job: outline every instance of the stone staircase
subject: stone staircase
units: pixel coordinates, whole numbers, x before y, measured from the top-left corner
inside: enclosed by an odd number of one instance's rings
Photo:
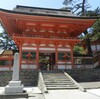
[[[54,70],[52,71],[42,71],[43,79],[44,79],[44,83],[48,91],[49,90],[60,90],[73,89],[78,89],[78,88],[73,81],[62,72],[63,71],[58,70]]]

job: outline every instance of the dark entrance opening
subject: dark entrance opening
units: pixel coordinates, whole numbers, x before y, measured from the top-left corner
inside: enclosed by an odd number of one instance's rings
[[[41,70],[53,70],[54,69],[55,61],[55,53],[39,53],[39,65]]]

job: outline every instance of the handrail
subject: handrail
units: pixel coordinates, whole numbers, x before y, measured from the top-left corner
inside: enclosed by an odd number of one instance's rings
[[[72,80],[75,84],[76,85],[78,86],[81,91],[86,92],[86,89],[81,86],[79,85],[81,84],[79,84],[67,73],[63,70],[62,70],[65,75]]]
[[[93,56],[98,55],[98,52],[100,55],[100,50],[96,51],[94,54],[93,52]]]
[[[42,87],[44,89],[42,89],[44,93],[48,93],[48,91],[45,85],[42,74],[40,70],[39,71],[39,76],[41,81]]]
[[[100,66],[99,60],[100,54],[100,50],[98,51],[90,56],[80,56],[82,57],[78,56],[74,56],[74,59],[86,59],[84,60],[88,59],[92,60],[91,64],[88,64],[84,63],[86,64],[78,63],[73,63],[76,65],[85,65],[83,66],[88,65],[92,65],[94,69],[95,62],[96,64],[98,62]],[[96,61],[93,60],[96,59]],[[97,57],[98,57],[98,58],[97,59]],[[98,67],[98,64],[97,65]],[[96,67],[96,66],[95,65],[95,67]]]

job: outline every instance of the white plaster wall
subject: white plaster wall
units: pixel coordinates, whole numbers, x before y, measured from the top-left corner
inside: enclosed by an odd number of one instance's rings
[[[92,51],[95,51],[96,50],[94,44],[92,47],[91,45]]]
[[[92,51],[96,51],[96,49],[95,45],[93,45],[91,46],[92,50]],[[97,45],[97,49],[99,52],[100,48],[100,45]]]
[[[12,70],[12,68],[9,69],[9,67],[2,67],[1,69],[0,67],[0,71]]]
[[[58,65],[58,69],[72,69],[72,66],[70,65],[66,65],[66,68],[65,65]]]
[[[65,66],[63,65],[58,65],[58,69],[65,69]]]
[[[79,68],[93,68],[95,66],[91,65],[76,65],[78,69]]]
[[[23,64],[21,65],[22,69],[29,69],[27,68],[32,69],[36,69],[36,65],[31,65]]]
[[[39,50],[45,50],[49,51],[50,50],[51,51],[55,51],[55,48],[39,48]]]
[[[66,48],[58,48],[58,51],[70,51],[70,49]]]
[[[97,45],[97,50],[100,50],[100,45]]]
[[[65,64],[65,62],[62,62],[58,61],[58,64]],[[71,62],[66,62],[66,64],[71,64]]]
[[[77,68],[83,68],[83,66],[81,65],[77,65],[76,64]]]
[[[93,68],[95,66],[91,65],[85,65],[86,68]]]
[[[36,50],[36,48],[32,47],[22,47],[22,50]]]
[[[37,50],[37,48],[33,47],[22,47],[22,50],[28,50],[26,51],[31,50]],[[55,51],[55,48],[41,48],[40,46],[39,50],[41,51],[43,50],[46,51],[44,50],[49,51]],[[68,48],[58,48],[58,51],[70,51],[70,49]]]

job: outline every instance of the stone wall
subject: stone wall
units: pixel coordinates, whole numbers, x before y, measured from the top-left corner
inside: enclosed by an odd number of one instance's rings
[[[25,85],[23,86],[37,86],[38,85],[38,81],[39,71],[37,70],[21,70],[20,75],[20,79],[21,79],[23,84]]]
[[[12,71],[0,71],[0,88],[1,86],[5,86],[9,83],[7,82],[10,81],[12,76],[10,75],[12,75]]]
[[[74,69],[70,70],[65,70],[68,74],[72,76],[77,82],[89,82],[100,81],[100,69]]]
[[[21,70],[20,73],[20,79],[24,85],[25,86],[37,86],[38,84],[38,79],[39,71],[37,70]],[[8,83],[12,78],[12,71],[0,71],[0,86],[6,86]]]

